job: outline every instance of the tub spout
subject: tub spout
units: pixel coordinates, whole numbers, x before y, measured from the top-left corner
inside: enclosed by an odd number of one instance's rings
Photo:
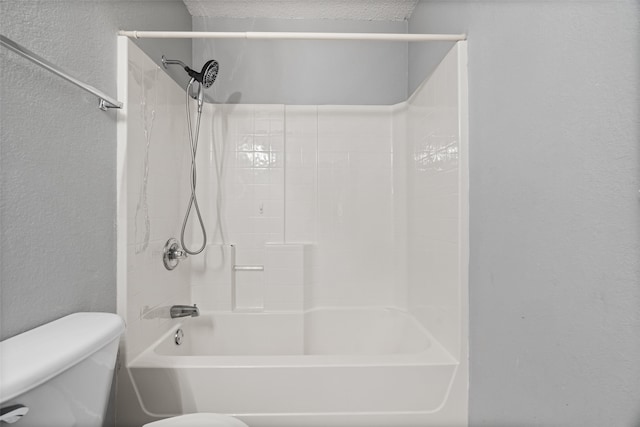
[[[170,317],[172,318],[189,317],[187,316],[195,317],[199,317],[199,310],[195,303],[193,306],[183,305],[175,305],[170,308]]]

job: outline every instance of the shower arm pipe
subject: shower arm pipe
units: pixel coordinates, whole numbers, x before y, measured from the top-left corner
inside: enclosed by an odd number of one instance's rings
[[[130,37],[138,39],[143,38],[161,38],[184,39],[204,38],[213,39],[243,39],[266,40],[342,40],[365,41],[385,41],[408,42],[445,41],[462,41],[467,39],[466,34],[413,34],[391,33],[333,33],[311,32],[191,32],[187,31],[183,32],[178,31],[174,32],[154,31],[130,31],[120,30],[117,35]]]
[[[0,44],[17,54],[31,61],[54,74],[90,93],[98,98],[99,102],[98,106],[101,110],[106,111],[110,108],[115,108],[119,109],[123,107],[123,103],[112,98],[92,86],[85,83],[71,76],[55,65],[5,36],[0,34]]]

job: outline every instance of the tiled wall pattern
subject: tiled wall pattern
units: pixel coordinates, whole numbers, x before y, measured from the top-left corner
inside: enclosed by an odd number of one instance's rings
[[[409,100],[406,121],[408,149],[406,153],[407,159],[407,193],[408,293],[410,310],[441,343],[455,356],[459,355],[460,341],[460,255],[460,200],[461,170],[459,166],[460,148],[458,66],[458,47],[454,47],[427,81],[420,86]]]
[[[212,119],[203,123],[202,138],[206,138],[209,156],[200,157],[201,170],[209,177],[202,187],[201,200],[207,200],[203,210],[209,229],[209,244],[205,263],[221,267],[212,269],[194,260],[194,270],[192,279],[193,299],[205,309],[244,311],[298,311],[303,310],[302,245],[285,244],[285,127],[285,107],[280,105],[207,105],[204,116]]]
[[[121,40],[123,49],[128,51],[127,75],[125,84],[119,87],[119,96],[126,106],[126,138],[119,138],[119,185],[127,190],[120,192],[118,223],[120,227],[126,226],[126,239],[120,233],[118,238],[126,241],[126,287],[119,286],[118,307],[126,322],[126,347],[129,360],[157,339],[170,326],[169,306],[173,304],[190,304],[189,268],[179,268],[170,272],[164,268],[162,260],[162,248],[169,237],[178,236],[183,206],[175,200],[184,200],[188,187],[188,145],[175,142],[185,140],[186,131],[185,120],[171,120],[184,115],[184,92],[135,45],[128,40]],[[123,118],[119,112],[119,120]]]
[[[221,182],[221,198],[224,209],[225,230],[233,241],[241,250],[262,248],[265,242],[274,241],[283,242],[284,235],[284,107],[279,105],[256,106],[252,105],[232,105],[219,108],[202,117],[214,117],[214,121],[208,124],[213,126],[214,138],[209,140],[208,148],[214,161],[213,153],[219,153],[215,157],[219,162],[219,169],[223,171]],[[210,185],[216,186],[217,176],[211,176]],[[213,243],[221,243],[222,239],[214,236]],[[220,153],[220,147],[224,141],[224,151]],[[208,170],[215,170],[210,163]]]
[[[394,191],[391,107],[339,106],[321,106],[229,105],[210,106],[212,119],[203,129],[203,134],[212,136],[209,142],[210,162],[223,158],[218,167],[202,164],[205,170],[222,170],[220,177],[209,175],[203,197],[208,200],[207,224],[215,224],[219,214],[222,233],[212,230],[211,249],[217,245],[234,245],[235,265],[264,266],[264,271],[236,271],[233,275],[231,297],[223,289],[206,291],[200,306],[229,307],[235,297],[235,310],[298,310],[320,306],[397,306],[394,251],[399,243],[394,240]],[[270,260],[274,251],[295,252],[300,267],[287,266],[289,276],[275,275]],[[220,287],[218,278],[204,277],[193,286],[199,293],[203,287]],[[226,299],[224,303],[207,303],[213,293]]]

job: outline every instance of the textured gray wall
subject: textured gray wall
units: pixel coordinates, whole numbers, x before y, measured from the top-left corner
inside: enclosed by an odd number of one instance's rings
[[[0,251],[0,338],[6,338],[75,311],[115,311],[116,291],[116,248],[115,244],[116,194],[116,112],[100,112],[95,98],[4,48],[0,48],[0,168],[1,172],[0,217],[1,244]],[[180,0],[155,2],[17,0],[0,2],[0,32],[65,69],[77,77],[115,97],[116,93],[116,30],[121,29],[191,30],[191,18]],[[188,61],[191,57],[191,42],[162,42],[162,50]],[[160,51],[156,43],[140,43],[149,52]]]
[[[195,39],[193,45],[194,68],[199,70],[207,59],[216,58],[220,63],[220,71],[217,82],[208,92],[210,99],[216,102],[263,104],[325,104],[388,105],[403,101],[407,98],[407,43],[387,42],[299,41],[217,40]],[[193,17],[193,31],[254,31],[407,33],[407,22],[289,19],[242,19]]]
[[[640,9],[638,1],[449,1],[420,3],[409,23],[410,32],[468,32],[470,112],[470,228],[471,250],[470,275],[470,330],[471,336],[470,425],[475,426],[605,426],[636,427],[640,425],[640,114]],[[413,88],[432,67],[447,46],[410,47],[410,84]]]

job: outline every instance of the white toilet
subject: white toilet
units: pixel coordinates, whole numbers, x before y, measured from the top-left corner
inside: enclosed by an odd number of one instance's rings
[[[107,313],[75,313],[0,342],[0,422],[9,424],[19,422],[18,426],[29,427],[102,427],[109,396],[120,336],[124,330],[124,323],[118,315]],[[232,417],[217,414],[199,413],[170,418],[146,424],[145,427],[248,427],[245,423]]]

